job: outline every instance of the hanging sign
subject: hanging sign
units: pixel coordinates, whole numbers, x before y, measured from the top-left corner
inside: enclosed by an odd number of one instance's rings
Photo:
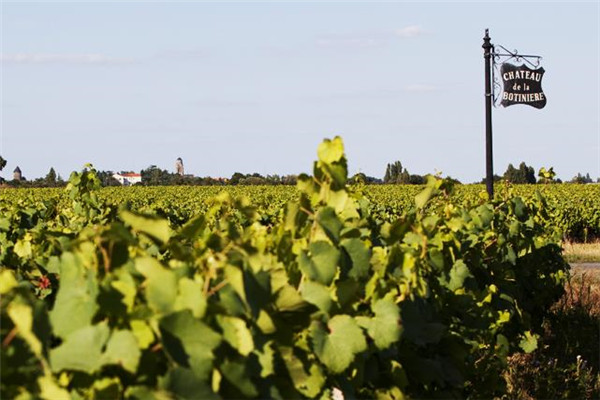
[[[503,91],[500,104],[505,107],[517,104],[525,104],[540,109],[546,105],[546,97],[541,86],[542,79],[545,72],[543,68],[531,69],[525,65],[518,66],[508,63],[503,63],[500,70],[503,83]]]

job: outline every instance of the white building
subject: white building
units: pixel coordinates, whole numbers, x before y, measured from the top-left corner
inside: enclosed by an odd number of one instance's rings
[[[140,183],[142,180],[141,174],[133,173],[125,173],[121,174],[117,173],[113,173],[113,177],[117,180],[124,186],[128,186],[136,184],[136,183]]]

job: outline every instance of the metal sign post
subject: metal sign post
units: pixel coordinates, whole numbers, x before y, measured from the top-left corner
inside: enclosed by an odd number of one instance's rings
[[[493,97],[491,81],[491,59],[493,50],[493,46],[490,42],[489,32],[487,28],[485,31],[484,42],[482,46],[484,50],[485,68],[485,102],[486,124],[486,188],[490,201],[493,197],[493,159],[492,136],[492,99]]]
[[[486,124],[486,187],[489,199],[493,199],[493,160],[492,137],[492,105],[496,106],[498,98],[495,94],[495,88],[500,86],[494,71],[500,66],[499,74],[503,83],[503,92],[500,105],[507,107],[516,104],[524,104],[540,109],[545,107],[547,99],[541,87],[541,83],[545,70],[539,66],[541,57],[534,55],[520,55],[515,49],[512,53],[503,46],[497,45],[506,53],[497,53],[489,35],[490,30],[486,29],[482,47],[484,51],[485,67],[485,102]],[[507,62],[514,61],[522,65],[515,65]],[[529,64],[533,69],[525,65]]]

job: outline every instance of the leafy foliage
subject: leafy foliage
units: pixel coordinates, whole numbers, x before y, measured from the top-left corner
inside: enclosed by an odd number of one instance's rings
[[[534,168],[526,165],[525,162],[521,162],[518,169],[511,164],[509,164],[503,176],[504,179],[514,184],[535,184],[536,182],[535,172]]]
[[[118,192],[103,192],[93,166],[72,175],[66,190],[68,198],[50,196],[39,202],[34,193],[16,201],[0,201],[0,274],[2,357],[1,397],[76,398],[265,398],[328,397],[336,387],[348,398],[494,397],[506,391],[502,374],[509,354],[535,349],[543,315],[561,294],[567,266],[555,241],[559,237],[546,227],[552,211],[542,197],[526,200],[508,193],[489,202],[478,200],[473,204],[453,195],[453,181],[429,177],[424,190],[412,192],[410,206],[371,201],[363,186],[347,186],[347,163],[341,138],[321,142],[312,175],[298,175],[297,192],[283,201],[254,188],[267,199],[262,206],[225,191],[178,209],[175,200],[156,193],[128,202]],[[113,202],[101,196],[113,193]]]

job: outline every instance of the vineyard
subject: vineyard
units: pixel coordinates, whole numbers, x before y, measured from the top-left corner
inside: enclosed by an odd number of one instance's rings
[[[507,394],[506,370],[508,356],[535,351],[549,307],[560,298],[569,272],[558,243],[565,238],[582,241],[600,236],[600,185],[550,185],[498,187],[496,198],[488,202],[482,185],[461,185],[431,176],[425,186],[379,185],[347,185],[347,162],[340,138],[321,143],[312,175],[300,175],[297,187],[150,187],[102,188],[92,168],[72,174],[66,189],[1,190],[0,195],[0,272],[2,363],[1,398],[84,399],[329,398],[339,390],[345,398],[494,398]]]
[[[300,191],[294,186],[186,186],[152,187],[136,186],[134,187],[110,187],[98,188],[93,191],[100,202],[113,207],[126,204],[128,209],[144,213],[156,214],[168,220],[171,225],[178,226],[207,211],[212,200],[223,192],[233,198],[244,197],[250,199],[260,219],[265,225],[278,220],[287,203],[299,199]],[[556,229],[564,239],[581,242],[600,238],[600,185],[563,185],[496,185],[501,197],[518,196],[527,200],[533,200],[542,195],[546,204],[548,217],[545,221],[549,229]],[[361,194],[369,201],[370,212],[390,222],[414,208],[414,198],[424,187],[419,185],[353,185],[350,190],[360,190]],[[0,191],[0,207],[26,206],[35,208],[44,202],[51,203],[51,207],[58,209],[68,208],[71,204],[69,193],[61,188],[39,188],[35,189],[4,190]],[[484,185],[456,185],[449,195],[451,202],[470,207],[484,203],[487,199]]]

